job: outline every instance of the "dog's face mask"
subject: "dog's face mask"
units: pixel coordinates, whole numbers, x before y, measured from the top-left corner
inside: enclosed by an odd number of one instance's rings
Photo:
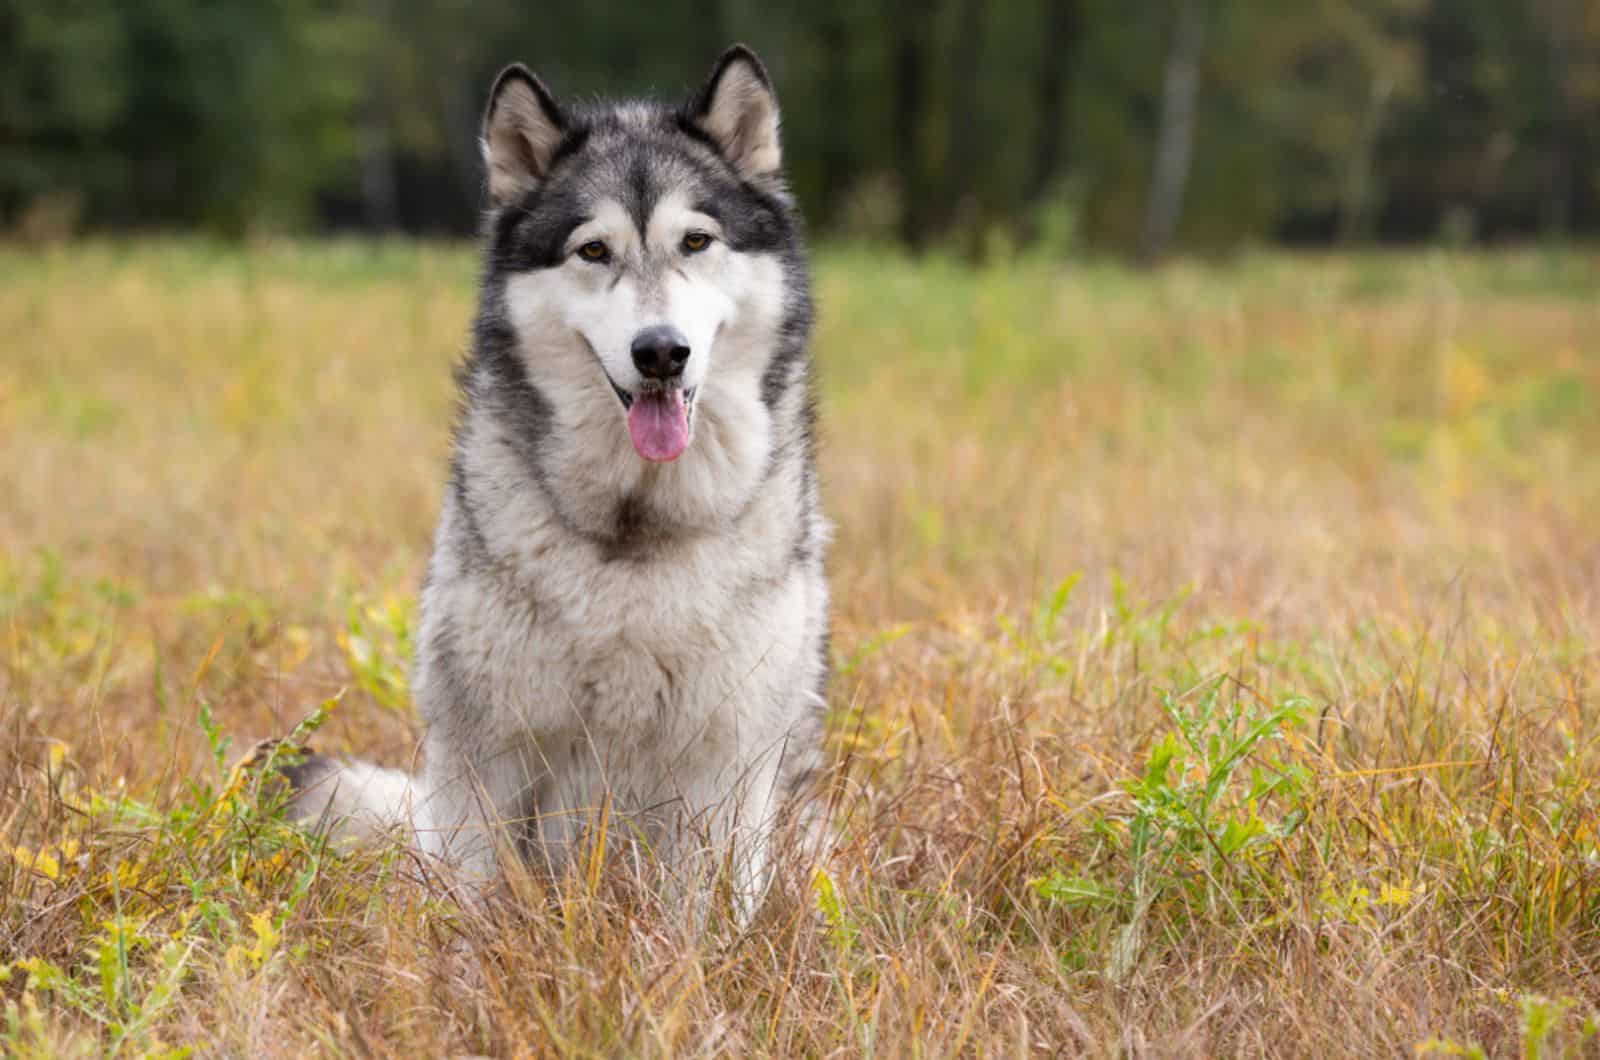
[[[505,308],[515,329],[530,378],[569,424],[609,417],[617,443],[647,462],[670,462],[684,455],[695,441],[698,408],[758,400],[784,317],[781,247],[793,240],[781,178],[777,104],[764,71],[751,53],[736,48],[723,57],[706,86],[682,109],[644,103],[569,109],[559,106],[537,78],[519,66],[507,70],[494,86],[482,135],[493,210],[490,271],[504,274]]]

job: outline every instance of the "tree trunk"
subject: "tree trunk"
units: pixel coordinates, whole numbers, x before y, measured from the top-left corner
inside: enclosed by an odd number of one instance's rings
[[[481,222],[480,209],[486,186],[486,178],[479,140],[480,101],[477,95],[477,79],[459,78],[441,85],[439,103],[446,139],[446,151],[456,190],[457,203],[470,205],[470,209],[449,211],[448,227],[453,231],[473,232]]]
[[[1035,92],[1039,124],[1032,169],[1027,190],[1027,200],[1036,205],[1052,191],[1068,161],[1063,145],[1065,137],[1063,127],[1068,101],[1068,89],[1072,68],[1072,55],[1079,24],[1079,0],[1047,0],[1047,20],[1045,28],[1045,46]]]
[[[836,216],[850,191],[850,184],[859,167],[857,104],[852,76],[851,51],[852,41],[842,4],[850,0],[828,0],[815,26],[817,49],[828,59],[821,69],[820,109],[833,132],[818,145],[820,217],[825,224]]]
[[[358,118],[357,140],[363,217],[368,229],[380,233],[391,231],[398,225],[398,189],[388,107],[391,96],[387,85],[390,53],[383,44],[374,44],[366,55],[364,85],[365,99]],[[376,30],[385,34],[394,27],[394,12],[385,0],[367,0],[361,11]]]
[[[1564,239],[1570,229],[1574,186],[1574,148],[1578,137],[1571,94],[1572,36],[1576,29],[1572,15],[1573,5],[1565,0],[1549,0],[1545,27],[1549,48],[1549,70],[1551,119],[1546,161],[1546,186],[1543,204],[1543,228],[1547,238]]]
[[[901,239],[913,250],[920,250],[927,244],[929,199],[926,171],[922,158],[922,128],[927,100],[927,43],[932,13],[930,0],[900,0],[889,9],[893,17],[895,95],[893,112],[895,163],[901,190]]]
[[[1154,262],[1164,255],[1175,233],[1180,216],[1191,163],[1199,79],[1199,60],[1203,39],[1203,26],[1199,0],[1176,0],[1177,18],[1166,62],[1159,133],[1149,201],[1139,255],[1145,263]]]
[[[1381,73],[1374,83],[1373,92],[1351,160],[1345,184],[1340,221],[1340,241],[1348,246],[1367,236],[1372,172],[1385,115],[1396,86],[1393,77]]]
[[[948,232],[956,223],[969,230],[955,233],[963,242],[966,253],[971,257],[977,253],[981,226],[976,189],[980,149],[979,85],[985,3],[981,0],[959,0],[958,31],[952,43],[948,65],[953,97],[949,108],[946,140],[949,152],[940,221],[940,227]]]
[[[396,228],[398,219],[396,182],[393,150],[386,119],[375,99],[365,110],[359,130],[361,187],[364,218],[368,228],[380,234]]]

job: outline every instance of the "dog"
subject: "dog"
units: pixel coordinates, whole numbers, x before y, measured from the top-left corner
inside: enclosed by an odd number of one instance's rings
[[[810,279],[799,218],[782,171],[778,103],[766,68],[747,47],[723,53],[702,89],[680,107],[650,100],[566,105],[523,65],[509,66],[493,84],[481,129],[487,186],[482,282],[470,353],[457,372],[459,403],[448,481],[422,595],[412,688],[425,728],[418,774],[317,755],[288,769],[293,815],[353,835],[409,826],[418,846],[465,881],[492,882],[506,850],[554,867],[571,854],[601,812],[671,866],[714,850],[746,901],[758,896],[770,874],[774,824],[820,765],[829,644],[824,554],[830,527],[821,510],[815,461]]]

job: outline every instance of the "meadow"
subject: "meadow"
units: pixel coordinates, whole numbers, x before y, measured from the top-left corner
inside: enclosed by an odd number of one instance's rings
[[[257,739],[299,732],[321,748],[409,763],[418,733],[405,686],[416,595],[440,494],[458,359],[474,302],[474,254],[459,245],[151,242],[0,251],[0,1052],[17,1056],[851,1055],[1356,1056],[1595,1056],[1600,969],[1600,254],[1578,251],[1247,256],[1140,273],[1115,264],[1002,261],[981,268],[839,248],[818,254],[823,458],[836,615],[827,798],[834,840],[820,866],[792,867],[754,922],[691,918],[617,882],[596,854],[556,881],[522,876],[488,909],[460,909],[428,886],[403,848],[337,850],[275,818],[258,773],[233,764]]]

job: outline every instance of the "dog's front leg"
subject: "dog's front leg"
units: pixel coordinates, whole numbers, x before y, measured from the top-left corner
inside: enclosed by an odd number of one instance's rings
[[[717,863],[726,867],[726,881],[735,919],[742,924],[749,921],[764,899],[772,878],[772,841],[779,805],[780,755],[775,751],[755,755],[739,764],[737,778],[730,783],[726,773],[717,775],[702,796],[709,814],[710,836]]]
[[[508,840],[507,827],[516,825],[531,787],[524,757],[511,747],[484,754],[481,749],[460,747],[445,734],[430,733],[427,739],[424,792],[416,813],[418,843],[422,850],[436,859],[455,882],[479,888],[494,881],[497,875],[497,850]]]

